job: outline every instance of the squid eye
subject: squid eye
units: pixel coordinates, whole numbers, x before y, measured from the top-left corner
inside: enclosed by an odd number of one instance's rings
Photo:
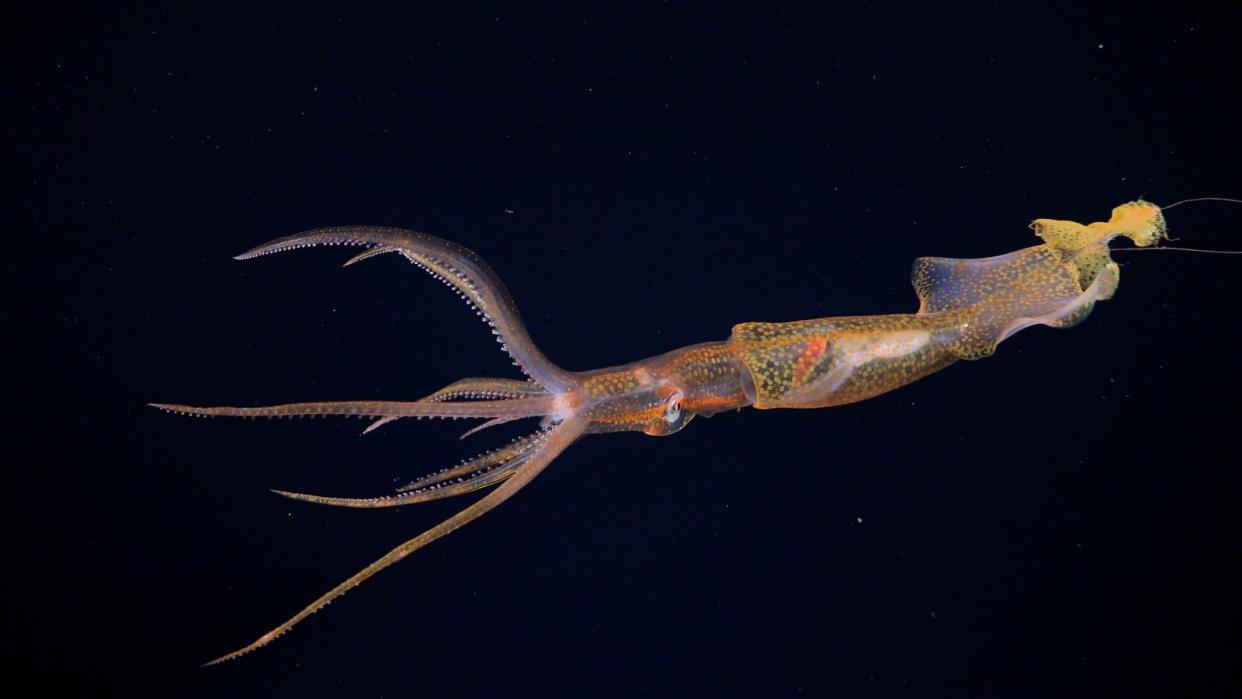
[[[663,415],[665,423],[672,424],[678,422],[681,416],[680,394],[672,398],[667,405]]]

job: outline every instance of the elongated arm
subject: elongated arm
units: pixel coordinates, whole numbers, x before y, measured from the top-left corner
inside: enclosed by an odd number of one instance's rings
[[[431,235],[403,229],[376,227],[332,227],[312,230],[268,242],[238,256],[243,260],[292,249],[324,245],[347,245],[364,246],[370,249],[348,260],[347,265],[384,253],[396,252],[452,287],[488,322],[505,350],[525,373],[545,388],[563,392],[571,383],[568,374],[548,360],[532,341],[522,321],[516,306],[502,281],[476,253],[460,245]]]
[[[473,521],[505,501],[532,480],[583,432],[583,422],[579,420],[568,420],[555,428],[518,470],[501,485],[476,502],[439,524],[398,546],[365,568],[344,581],[284,622],[243,648],[220,657],[204,665],[213,665],[233,659],[266,645],[320,609],[377,573],[430,543]]]
[[[470,418],[503,418],[514,419],[544,415],[551,411],[555,399],[545,394],[509,400],[456,402],[410,401],[347,401],[295,403],[269,406],[241,407],[222,406],[200,407],[176,404],[152,403],[148,405],[168,412],[202,417],[260,417],[265,418],[327,416],[398,418],[403,417]]]

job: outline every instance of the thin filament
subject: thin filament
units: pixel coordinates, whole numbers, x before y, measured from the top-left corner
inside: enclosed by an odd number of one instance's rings
[[[1215,250],[1183,247],[1171,246],[1154,246],[1152,247],[1136,247],[1114,248],[1112,252],[1153,251],[1180,251],[1209,254],[1230,255],[1242,255],[1242,250]]]
[[[1242,199],[1219,197],[1197,197],[1195,198],[1188,198],[1159,208],[1165,211],[1186,203],[1211,201],[1214,202],[1235,203],[1242,204]]]

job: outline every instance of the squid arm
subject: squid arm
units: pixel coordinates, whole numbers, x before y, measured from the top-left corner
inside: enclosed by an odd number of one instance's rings
[[[346,266],[384,253],[397,253],[451,287],[471,305],[492,328],[502,347],[522,370],[535,381],[548,389],[563,390],[572,382],[567,373],[550,362],[534,344],[506,287],[485,261],[472,251],[455,243],[422,233],[400,229],[376,227],[331,227],[317,229],[275,240],[238,255],[235,259],[245,260],[292,249],[329,245],[363,246],[369,248],[347,261]]]
[[[536,477],[545,467],[582,433],[582,421],[572,418],[562,423],[552,430],[540,446],[534,450],[530,457],[509,479],[487,495],[446,520],[396,547],[366,567],[324,594],[287,620],[244,647],[208,662],[206,666],[214,665],[234,659],[268,644],[304,619],[333,601],[375,574],[430,543],[477,519],[506,500]]]

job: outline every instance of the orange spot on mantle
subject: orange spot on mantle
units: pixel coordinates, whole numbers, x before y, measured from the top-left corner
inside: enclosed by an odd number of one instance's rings
[[[793,377],[793,382],[795,385],[800,384],[805,376],[817,363],[827,347],[827,341],[825,337],[819,336],[810,340],[804,348],[794,368]]]

